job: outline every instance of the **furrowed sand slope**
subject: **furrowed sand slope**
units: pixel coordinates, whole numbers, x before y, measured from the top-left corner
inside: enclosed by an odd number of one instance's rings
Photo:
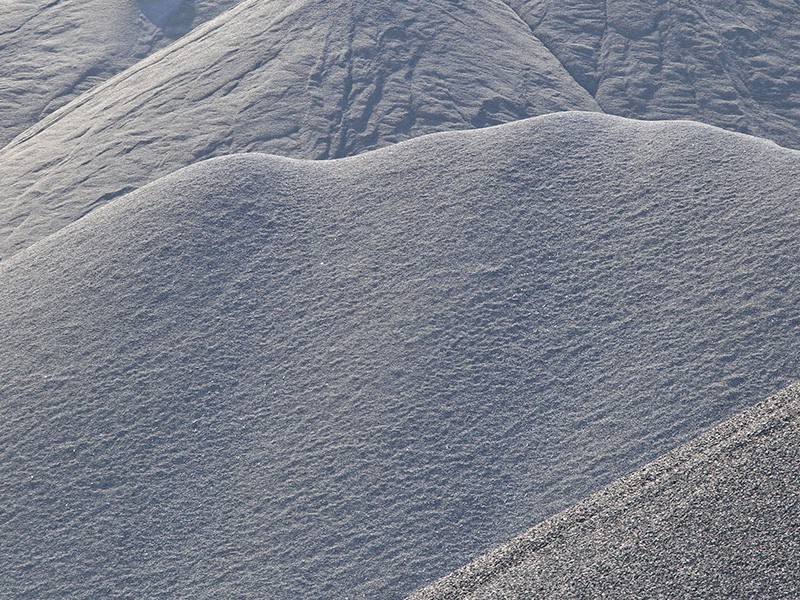
[[[798,377],[800,344],[798,313],[800,154],[760,140],[692,123],[642,123],[591,113],[563,113],[477,131],[437,134],[340,161],[304,162],[255,154],[224,158],[192,166],[112,203],[7,260],[0,268],[0,411],[0,553],[6,597],[339,597],[399,597],[425,585]]]
[[[596,103],[501,0],[401,2],[306,0],[248,0],[51,115],[0,150],[0,168],[5,184],[0,192],[0,259],[59,229],[101,204],[198,160],[232,152],[261,151],[301,158],[337,158],[428,133],[486,126],[561,110],[598,110]]]
[[[413,600],[457,599],[717,597],[736,598],[794,598],[800,595],[800,501],[800,385],[796,384],[643,468],[426,589],[412,596]]]
[[[642,119],[690,119],[775,140],[786,147],[800,148],[800,31],[796,25],[800,18],[800,6],[795,0],[702,0],[663,0],[644,2],[633,0],[505,0],[572,75],[590,93],[606,113]]]
[[[8,0],[0,3],[0,149],[20,133],[57,109],[187,32],[195,26],[210,19],[235,5],[237,0]]]

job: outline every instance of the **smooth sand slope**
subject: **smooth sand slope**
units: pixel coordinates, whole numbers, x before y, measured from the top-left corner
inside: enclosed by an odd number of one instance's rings
[[[0,5],[0,149],[15,136],[58,108],[169,43],[198,24],[208,20],[235,5],[239,0],[1,0]]]
[[[640,123],[593,113],[563,113],[488,129],[429,136],[349,159],[305,162],[260,155],[233,156],[195,165],[130,194],[12,257],[0,267],[0,481],[0,558],[3,598],[84,597],[391,598],[409,594],[793,380],[800,371],[800,238],[800,154],[757,139],[691,123]]]
[[[40,122],[0,152],[0,169],[4,182],[0,195],[0,259],[53,232],[99,205],[200,159],[228,153],[255,150],[302,158],[337,158],[427,133],[492,125],[560,110],[598,110],[596,103],[501,0],[376,1],[372,0],[248,0]]]
[[[605,112],[633,118],[652,119],[691,119],[768,138],[793,148],[800,148],[800,23],[800,4],[794,0],[654,0],[505,0],[573,76],[593,96]]]
[[[414,596],[414,600],[433,599],[626,598],[797,598],[800,594],[800,438],[800,385],[794,385],[569,509]]]

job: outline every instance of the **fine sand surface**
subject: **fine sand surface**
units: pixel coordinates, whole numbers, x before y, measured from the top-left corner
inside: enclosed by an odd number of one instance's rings
[[[12,138],[68,102],[173,41],[197,25],[223,12],[236,4],[239,0],[0,0],[0,148],[7,144]]]
[[[341,161],[302,161],[257,154],[220,158],[191,166],[111,203],[0,264],[0,397],[0,558],[5,596],[15,598],[149,597],[394,598],[417,590],[792,381],[800,371],[798,272],[800,268],[800,154],[758,139],[688,122],[642,123],[591,112],[556,114],[487,129],[431,135]]]
[[[506,0],[566,69],[595,99],[604,112],[639,119],[689,119],[768,138],[790,147],[800,148],[800,23],[800,4],[795,0]]]
[[[797,598],[800,594],[800,424],[800,387],[797,383],[578,504],[415,595],[412,600],[568,598]]]
[[[43,119],[0,151],[0,171],[4,178],[0,196],[0,260],[76,220],[94,208],[173,171],[208,157],[246,151],[258,151],[301,158],[337,158],[428,133],[487,126],[562,110],[599,110],[595,102],[508,7],[499,0],[427,0],[423,2],[359,0],[248,0]]]
[[[598,111],[638,119],[689,119],[770,139],[788,147],[800,148],[800,5],[794,0],[728,0],[643,2],[630,0],[247,0],[0,0],[0,149],[0,175],[0,261],[111,200],[199,160],[232,153],[257,151],[299,158],[335,158],[348,156],[428,133],[483,127],[563,110]]]

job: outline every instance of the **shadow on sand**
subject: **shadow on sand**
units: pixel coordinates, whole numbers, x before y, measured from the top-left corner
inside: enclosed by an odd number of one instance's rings
[[[136,0],[139,8],[145,17],[164,32],[169,38],[177,38],[190,31],[195,15],[195,0]]]

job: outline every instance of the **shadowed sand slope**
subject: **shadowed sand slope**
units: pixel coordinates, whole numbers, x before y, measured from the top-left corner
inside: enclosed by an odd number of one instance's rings
[[[589,498],[415,595],[413,599],[631,598],[676,597],[795,598],[800,594],[800,458],[800,385],[794,385]]]
[[[579,83],[590,92],[605,112],[633,118],[656,119],[690,119],[775,140],[784,145],[800,149],[800,27],[800,4],[794,0],[663,0],[653,1],[625,0],[506,0]]]
[[[11,0],[0,3],[0,149],[15,136],[58,108],[188,31],[193,27],[219,14],[236,4],[238,0]]]
[[[587,92],[577,85],[554,57],[501,0],[430,1],[320,0],[248,0],[57,112],[19,136],[0,153],[4,185],[0,193],[0,259],[59,229],[101,204],[203,158],[240,151],[261,151],[301,158],[342,157],[427,133],[487,126],[561,110],[600,110]]]
[[[754,138],[691,123],[642,123],[594,113],[562,113],[489,129],[438,134],[338,161],[300,161],[255,154],[216,159],[184,169],[103,208],[9,259],[0,268],[0,481],[0,552],[5,597],[310,597],[393,598],[418,589],[793,380],[799,372],[800,154]]]

